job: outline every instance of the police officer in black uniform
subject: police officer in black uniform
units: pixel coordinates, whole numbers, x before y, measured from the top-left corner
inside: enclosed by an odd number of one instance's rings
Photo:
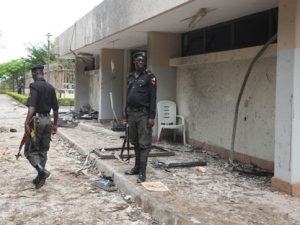
[[[43,76],[44,76],[44,66],[38,65],[31,68],[32,73],[32,77],[34,80],[34,82],[30,84],[30,94],[27,101],[28,111],[27,116],[25,122],[25,132],[28,138],[26,143],[24,153],[26,157],[32,166],[38,171],[38,175],[33,181],[37,190],[44,185],[46,179],[50,176],[50,172],[45,169],[47,158],[47,153],[50,146],[51,134],[55,134],[57,131],[58,109],[58,104],[56,95],[54,87],[51,84],[47,83]],[[36,124],[35,141],[30,138],[31,137],[30,133],[32,129],[31,121],[35,115],[39,122]],[[50,114],[51,109],[53,109],[54,121],[53,126],[51,122]]]
[[[138,174],[137,184],[146,181],[146,171],[147,161],[152,141],[152,126],[153,128],[156,112],[156,102],[157,82],[156,78],[152,72],[145,69],[145,64],[146,56],[145,52],[138,52],[133,55],[135,70],[129,74],[127,82],[127,96],[126,115],[128,119],[129,131],[129,140],[134,147],[135,155],[135,166],[130,170],[125,171],[125,175],[133,175]]]

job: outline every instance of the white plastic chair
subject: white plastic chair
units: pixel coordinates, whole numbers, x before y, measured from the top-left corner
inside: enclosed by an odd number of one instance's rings
[[[178,129],[182,129],[183,135],[183,140],[184,146],[186,143],[185,128],[185,124],[184,117],[180,115],[177,115],[176,104],[175,102],[167,100],[164,100],[157,103],[158,121],[158,136],[157,141],[159,141],[162,129],[173,129],[174,131],[174,142],[176,139],[176,130]],[[178,122],[182,122],[177,124],[177,118],[179,118]]]

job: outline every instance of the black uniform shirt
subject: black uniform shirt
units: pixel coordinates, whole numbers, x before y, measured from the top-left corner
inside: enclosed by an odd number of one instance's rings
[[[28,97],[27,103],[26,104],[27,106],[31,106],[36,108],[36,113],[49,113],[52,108],[55,111],[59,109],[58,104],[56,96],[54,87],[51,84],[47,83],[43,77],[42,77],[40,78],[39,78],[34,82],[30,84],[30,94]]]
[[[138,78],[135,78],[134,73],[134,72],[130,73],[128,77],[127,84],[127,106],[129,106],[135,108],[144,107],[148,108],[150,113],[149,116],[150,119],[154,119],[156,114],[156,100],[157,82],[156,78],[152,72],[144,70],[145,71],[141,72]]]

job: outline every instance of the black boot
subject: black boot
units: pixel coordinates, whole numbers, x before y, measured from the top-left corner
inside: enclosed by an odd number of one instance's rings
[[[140,168],[139,170],[139,166],[136,166],[132,168],[133,169],[127,170],[125,171],[125,175],[135,175],[139,174]]]
[[[135,175],[139,174],[140,168],[140,156],[139,151],[135,149],[135,165],[131,170],[127,170],[125,171],[125,175]]]
[[[38,176],[38,174],[35,179],[32,180],[33,184],[36,185],[37,184]]]
[[[141,183],[145,181],[146,179],[146,164],[144,163],[145,164],[141,164],[140,169],[139,175],[137,181],[137,183]]]
[[[34,167],[37,169],[38,173],[38,175],[36,179],[36,189],[37,189],[41,188],[44,184],[46,179],[50,176],[50,172],[49,172],[45,169],[39,164],[36,165],[38,166]]]

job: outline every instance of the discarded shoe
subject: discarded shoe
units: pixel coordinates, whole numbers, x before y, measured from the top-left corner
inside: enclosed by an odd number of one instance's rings
[[[112,177],[105,177],[104,175],[104,179],[100,180],[102,181],[97,181],[93,183],[93,185],[102,189],[109,192],[116,191],[117,189],[117,188],[114,183],[112,179],[110,178]]]

